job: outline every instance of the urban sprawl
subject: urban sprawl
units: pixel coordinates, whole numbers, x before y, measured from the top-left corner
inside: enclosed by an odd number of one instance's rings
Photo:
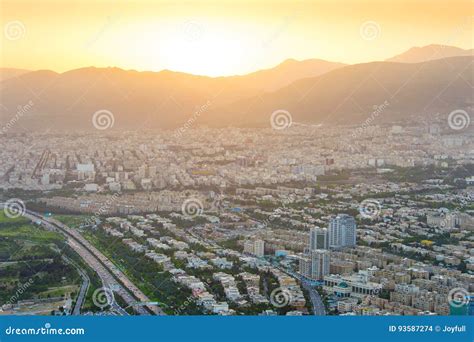
[[[43,229],[57,231],[67,237],[67,244],[81,256],[84,263],[99,275],[107,304],[98,310],[73,310],[82,300],[79,290],[63,309],[63,313],[112,314],[329,315],[432,315],[473,314],[474,268],[474,141],[472,132],[467,129],[458,131],[441,122],[436,124],[424,124],[351,127],[292,125],[284,129],[216,128],[185,127],[178,131],[138,132],[97,131],[78,134],[46,133],[0,135],[0,186],[5,207],[14,199],[17,205],[24,206],[22,214]],[[38,300],[17,298],[3,307],[4,313],[13,313],[38,304]],[[78,217],[78,224],[69,226],[61,217]],[[130,259],[148,267],[149,273],[131,264]],[[134,300],[145,302],[139,308],[129,303]]]

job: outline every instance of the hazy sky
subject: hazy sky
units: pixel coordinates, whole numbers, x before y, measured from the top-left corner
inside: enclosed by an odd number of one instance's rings
[[[115,66],[127,69],[154,70],[168,69],[212,76],[247,73],[258,69],[271,67],[288,58],[302,59],[317,58],[348,63],[355,63],[386,59],[411,47],[435,43],[473,48],[473,2],[468,0],[388,0],[360,1],[352,0],[300,1],[239,1],[217,0],[211,1],[91,0],[0,0],[0,20],[3,30],[1,41],[1,66],[61,71],[88,66]]]

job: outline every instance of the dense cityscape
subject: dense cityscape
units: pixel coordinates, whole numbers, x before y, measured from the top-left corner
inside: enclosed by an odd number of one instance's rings
[[[435,117],[433,121],[394,125],[333,126],[297,124],[288,117],[285,125],[271,128],[206,128],[187,125],[176,130],[127,132],[110,130],[69,134],[48,132],[23,134],[13,133],[0,136],[0,186],[5,209],[0,225],[17,224],[21,229],[9,231],[0,237],[2,277],[1,288],[4,314],[107,315],[204,315],[428,315],[473,314],[474,242],[474,142],[470,128],[457,129],[445,120]],[[22,231],[34,231],[42,247],[22,236]],[[374,108],[375,115],[383,115],[384,104]],[[58,269],[63,270],[60,276],[49,270]]]

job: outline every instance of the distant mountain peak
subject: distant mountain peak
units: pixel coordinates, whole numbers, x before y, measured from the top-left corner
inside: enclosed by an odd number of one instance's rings
[[[279,64],[282,65],[289,64],[293,64],[298,62],[299,61],[293,58],[289,58],[285,60],[281,63]]]
[[[25,69],[11,68],[0,68],[0,82],[5,80],[8,79],[17,77],[29,72],[31,71]]]
[[[412,47],[406,51],[400,54],[386,60],[391,62],[412,63],[418,63],[433,60],[452,57],[473,55],[473,50],[467,50],[453,46],[436,44],[432,44],[424,46],[418,47]]]

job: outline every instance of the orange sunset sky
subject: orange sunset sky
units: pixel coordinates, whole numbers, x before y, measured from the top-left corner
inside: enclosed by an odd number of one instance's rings
[[[346,63],[358,63],[389,58],[412,47],[433,44],[453,45],[463,48],[473,48],[473,1],[461,0],[440,1],[436,0],[389,0],[367,1],[346,0],[318,1],[238,1],[220,0],[208,1],[112,0],[2,0],[0,4],[0,22],[2,26],[1,51],[1,66],[30,69],[49,69],[60,72],[87,66],[114,66],[129,69],[157,71],[167,69],[211,76],[241,74],[273,66],[288,58],[302,59],[317,58]]]

